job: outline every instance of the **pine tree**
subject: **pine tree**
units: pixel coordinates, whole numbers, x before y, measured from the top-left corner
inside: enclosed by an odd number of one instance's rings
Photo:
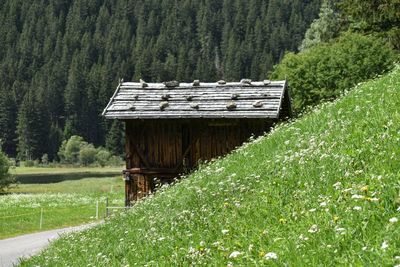
[[[21,159],[27,159],[31,160],[40,158],[42,156],[41,152],[41,146],[42,140],[46,140],[46,136],[42,136],[41,132],[40,113],[36,104],[36,97],[34,93],[30,89],[25,96],[20,108],[18,115],[17,131],[18,135],[18,157]]]
[[[77,135],[82,136],[83,126],[82,128],[84,122],[81,121],[82,116],[85,116],[84,111],[87,97],[84,88],[86,88],[86,85],[84,77],[84,69],[82,63],[82,59],[80,58],[80,54],[76,53],[73,57],[69,72],[68,78],[68,82],[66,86],[64,97],[65,97],[66,126],[64,139],[67,139],[73,135]]]
[[[123,147],[124,141],[124,136],[123,125],[120,121],[114,120],[116,121],[113,121],[110,129],[107,134],[106,143],[106,149],[115,155],[122,155],[124,150],[124,145]]]
[[[318,44],[323,42],[327,42],[338,36],[340,30],[339,17],[338,13],[334,11],[333,7],[331,5],[329,0],[324,0],[320,9],[319,18],[313,21],[309,28],[306,32],[305,37],[300,46],[298,50],[305,50],[310,48]]]
[[[343,19],[348,22],[351,29],[357,31],[364,33],[374,33],[387,39],[395,49],[400,50],[400,5],[398,0],[377,0],[373,1],[355,0],[340,0],[338,5],[342,14]]]
[[[17,111],[17,107],[15,102],[10,92],[6,90],[0,90],[0,130],[1,128],[0,135],[0,150],[4,151],[8,156],[15,157],[16,155],[16,131]]]

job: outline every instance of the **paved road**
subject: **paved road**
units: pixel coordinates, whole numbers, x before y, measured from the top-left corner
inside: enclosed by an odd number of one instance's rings
[[[21,257],[28,257],[33,255],[39,252],[45,247],[53,240],[59,237],[60,234],[83,230],[94,226],[99,223],[94,223],[80,226],[53,230],[31,234],[24,235],[8,239],[0,240],[0,267],[9,267],[13,266],[18,263],[18,259]]]

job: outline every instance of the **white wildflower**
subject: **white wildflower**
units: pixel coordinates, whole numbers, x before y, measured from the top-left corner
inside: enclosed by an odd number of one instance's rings
[[[386,250],[389,246],[388,242],[386,240],[382,243],[381,248],[382,250]]]
[[[222,234],[226,235],[227,233],[228,235],[229,231],[230,230],[225,229],[221,230]]]
[[[221,167],[217,169],[214,171],[218,173],[224,171],[225,168],[223,167]]]
[[[342,187],[342,183],[340,182],[335,182],[337,183],[333,184],[333,187],[337,190],[338,190]]]
[[[354,196],[353,194],[351,198],[354,199],[361,199],[364,197],[362,195],[354,194]]]
[[[364,173],[363,172],[363,170],[357,170],[354,172],[356,175]]]
[[[308,231],[310,233],[315,233],[319,231],[318,226],[316,225],[312,225]]]
[[[390,223],[397,223],[398,221],[399,220],[395,217],[391,218],[389,220]]]
[[[361,248],[363,249],[361,250],[366,251],[367,249],[367,247],[365,246]]]
[[[346,229],[345,228],[337,227],[336,226],[335,231],[341,233],[346,231]]]
[[[353,206],[353,210],[358,211],[362,210],[363,209],[359,206],[355,206],[354,208]]]
[[[235,258],[241,255],[242,253],[238,251],[233,251],[229,256],[229,258]]]
[[[322,207],[324,207],[328,204],[325,202],[321,202],[320,205]]]
[[[310,209],[309,212],[315,212],[317,210],[314,208],[312,209]]]
[[[300,240],[307,241],[309,238],[305,236],[304,236],[302,233],[299,237]]]
[[[274,259],[274,260],[278,258],[277,254],[273,252],[269,252],[265,254],[264,258],[268,260]]]

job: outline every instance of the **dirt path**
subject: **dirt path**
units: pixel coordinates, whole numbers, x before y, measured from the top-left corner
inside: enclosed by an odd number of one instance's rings
[[[31,234],[24,235],[8,239],[0,240],[0,267],[10,267],[15,265],[19,263],[19,258],[24,257],[28,257],[38,253],[52,241],[60,236],[60,234],[72,232],[79,231],[92,227],[99,223],[88,224],[79,226],[53,230]]]

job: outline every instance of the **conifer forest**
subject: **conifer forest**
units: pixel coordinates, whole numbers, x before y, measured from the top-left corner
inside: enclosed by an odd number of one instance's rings
[[[267,0],[120,0],[116,1],[102,0],[44,0],[40,1],[4,0],[0,3],[0,103],[0,139],[2,150],[10,156],[25,159],[40,159],[44,153],[52,160],[57,159],[57,152],[62,141],[74,135],[82,136],[85,140],[98,146],[104,146],[116,154],[122,153],[123,125],[116,121],[106,121],[101,117],[101,113],[121,78],[128,80],[140,80],[159,82],[171,80],[190,81],[197,79],[208,82],[223,79],[230,81],[248,78],[255,80],[266,79],[271,69],[284,55],[285,51],[296,51],[300,44],[309,25],[318,15],[320,0],[295,1]]]

